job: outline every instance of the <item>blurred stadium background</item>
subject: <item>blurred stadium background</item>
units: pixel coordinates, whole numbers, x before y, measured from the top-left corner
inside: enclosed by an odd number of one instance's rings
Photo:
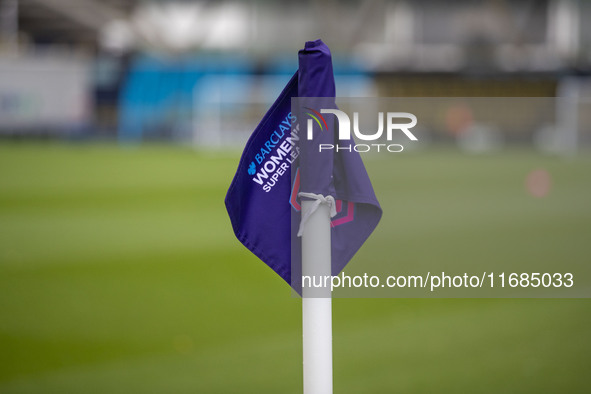
[[[294,393],[301,392],[300,305],[285,284],[234,239],[222,202],[247,137],[297,67],[297,52],[307,40],[322,38],[332,49],[339,97],[548,97],[508,111],[479,125],[479,114],[491,112],[468,99],[440,112],[422,128],[422,149],[397,157],[385,170],[381,159],[368,157],[366,162],[387,211],[382,228],[361,252],[359,259],[384,259],[390,252],[393,266],[407,267],[432,259],[450,265],[455,260],[524,261],[555,269],[563,262],[591,262],[591,159],[588,148],[591,138],[591,2],[582,0],[396,1],[288,1],[0,0],[0,393]],[[335,393],[436,392],[589,392],[591,303],[587,299],[547,300],[480,300],[336,299],[334,307]]]

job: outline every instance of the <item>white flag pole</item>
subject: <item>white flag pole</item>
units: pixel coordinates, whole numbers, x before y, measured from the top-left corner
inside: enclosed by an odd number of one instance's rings
[[[303,288],[302,308],[303,340],[303,360],[304,394],[333,394],[332,365],[332,330],[331,287],[329,279],[326,287],[318,288]],[[314,278],[324,278],[331,275],[331,243],[330,206],[325,203],[318,205],[318,201],[310,201],[302,200],[302,213],[311,212],[305,221],[305,227],[302,234],[302,275]]]

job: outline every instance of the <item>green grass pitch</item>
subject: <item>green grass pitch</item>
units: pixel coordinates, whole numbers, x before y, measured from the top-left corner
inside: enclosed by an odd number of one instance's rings
[[[301,393],[301,301],[291,296],[288,286],[235,240],[222,202],[237,164],[239,153],[200,153],[185,148],[154,146],[126,149],[108,145],[4,143],[0,148],[0,393]],[[334,393],[461,393],[589,393],[589,371],[591,367],[591,301],[587,299],[334,299]],[[574,261],[591,263],[591,159],[584,155],[571,159],[540,156],[529,151],[513,151],[480,157],[464,156],[452,150],[437,150],[399,156],[391,160],[367,157],[366,162],[385,212],[383,222],[350,266],[362,272],[364,261],[422,268],[478,260],[485,266],[502,262],[535,262],[549,270]],[[544,167],[552,176],[552,190],[540,200],[527,195],[522,184],[527,171]]]

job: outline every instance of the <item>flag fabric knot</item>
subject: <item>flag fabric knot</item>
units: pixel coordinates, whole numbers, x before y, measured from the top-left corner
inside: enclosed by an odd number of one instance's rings
[[[302,237],[305,225],[311,215],[316,211],[321,204],[328,204],[330,211],[330,218],[336,216],[336,203],[334,197],[330,195],[326,196],[320,194],[301,192],[297,194],[301,198],[305,198],[315,200],[313,204],[309,208],[304,211],[303,205],[302,208],[302,216],[299,229],[297,236]]]

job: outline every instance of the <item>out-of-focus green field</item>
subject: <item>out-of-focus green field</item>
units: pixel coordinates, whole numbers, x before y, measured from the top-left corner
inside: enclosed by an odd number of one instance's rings
[[[109,145],[11,144],[0,145],[0,393],[298,393],[302,391],[300,299],[292,298],[288,286],[235,240],[222,202],[235,169],[240,153],[208,154],[181,148],[151,146],[126,150]],[[591,367],[591,302],[587,299],[334,299],[334,373],[336,393],[430,393],[437,392],[589,393],[588,373]],[[523,209],[510,210],[517,224],[497,229],[500,251],[505,242],[549,228],[538,221],[526,219],[539,199],[521,200],[506,188],[522,187],[523,170],[545,167],[554,177],[555,190],[547,197],[560,239],[528,255],[524,248],[518,258],[546,257],[556,264],[559,250],[569,250],[568,257],[591,261],[591,190],[585,176],[591,178],[591,160],[584,156],[569,160],[540,156],[527,152],[514,152],[477,158],[444,151],[400,156],[385,167],[378,161],[367,160],[379,197],[390,201],[400,195],[400,212],[385,212],[384,223],[395,223],[387,215],[395,215],[400,230],[374,233],[374,246],[388,241],[395,250],[393,262],[460,259],[466,251],[454,250],[449,241],[464,239],[473,247],[466,252],[494,261],[495,250],[482,250],[474,215],[454,216],[453,225],[444,226],[457,204],[457,197],[476,190],[493,192],[490,200],[507,207],[522,203]],[[512,172],[514,168],[518,185],[499,174]],[[420,203],[426,210],[425,216],[414,215]],[[494,223],[494,213],[480,219]],[[365,249],[357,257],[372,256]]]

